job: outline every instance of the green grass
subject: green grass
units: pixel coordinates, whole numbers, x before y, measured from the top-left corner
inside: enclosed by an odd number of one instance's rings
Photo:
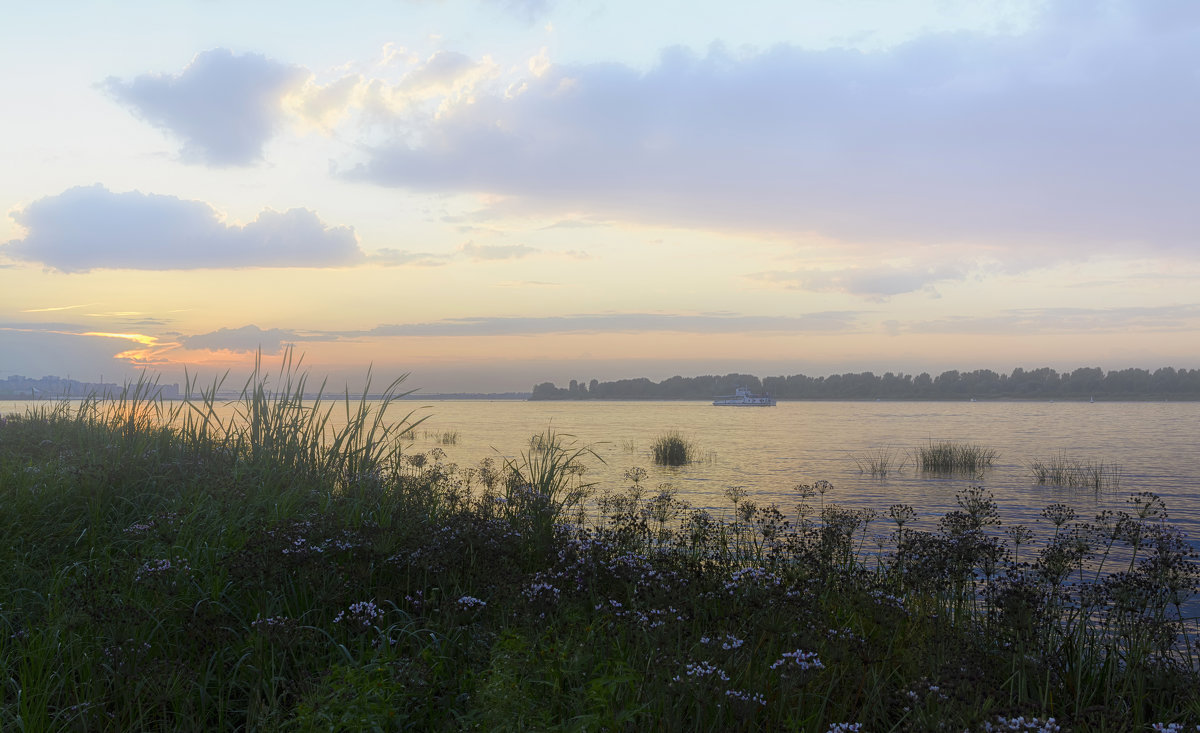
[[[873,731],[980,730],[1005,718],[1055,718],[1064,730],[1147,730],[1154,723],[1200,724],[1198,627],[1186,604],[1200,574],[1191,550],[1166,523],[1162,501],[1149,493],[1132,496],[1127,510],[1080,522],[1061,505],[1049,506],[1039,527],[1000,527],[994,499],[983,489],[969,488],[939,522],[898,504],[885,514],[839,507],[825,482],[798,487],[799,507],[765,505],[732,486],[730,516],[688,505],[669,486],[647,489],[644,469],[629,468],[627,488],[590,486],[583,471],[597,457],[551,430],[517,459],[458,470],[436,449],[417,454],[407,447],[416,418],[388,413],[393,401],[303,399],[305,378],[289,363],[276,375],[260,370],[226,421],[212,390],[179,411],[155,397],[152,383],[135,384],[117,401],[37,405],[34,412],[0,421],[0,730],[505,730],[826,731],[843,722]],[[332,428],[329,409],[347,412],[347,427]]]
[[[923,470],[929,472],[954,473],[970,473],[975,474],[993,465],[996,455],[996,450],[976,444],[960,443],[949,441],[931,442],[927,445],[920,447],[914,452],[914,462]]]
[[[681,435],[678,431],[669,431],[658,436],[651,444],[651,452],[654,462],[659,465],[670,466],[681,466],[697,460],[699,451],[695,444]]]

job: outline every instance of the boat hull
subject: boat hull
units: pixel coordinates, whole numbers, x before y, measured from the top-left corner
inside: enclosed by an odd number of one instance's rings
[[[776,400],[767,393],[757,394],[744,387],[740,387],[735,390],[735,395],[719,397],[711,403],[715,406],[775,406]]]

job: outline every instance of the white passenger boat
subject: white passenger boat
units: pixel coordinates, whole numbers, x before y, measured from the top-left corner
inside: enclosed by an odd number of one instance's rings
[[[767,393],[757,394],[746,388],[742,387],[738,387],[733,396],[722,396],[715,399],[712,404],[716,406],[776,406],[776,400]]]

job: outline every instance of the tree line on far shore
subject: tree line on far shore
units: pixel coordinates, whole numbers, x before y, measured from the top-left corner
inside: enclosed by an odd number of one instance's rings
[[[646,378],[601,382],[593,378],[589,383],[573,380],[563,389],[548,381],[534,386],[530,400],[706,400],[723,395],[732,395],[738,386],[785,400],[861,399],[918,400],[1009,399],[1200,400],[1200,369],[1159,368],[1153,371],[1139,368],[1105,371],[1097,367],[1081,367],[1067,373],[1044,367],[1031,370],[1016,368],[1008,375],[985,369],[966,372],[951,370],[934,377],[924,372],[916,375],[888,372],[879,376],[870,371],[813,377],[802,374],[761,378],[747,374],[708,375],[692,377],[675,376],[657,383]]]

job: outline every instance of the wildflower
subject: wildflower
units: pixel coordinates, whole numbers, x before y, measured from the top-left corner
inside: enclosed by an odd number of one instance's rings
[[[486,607],[487,603],[480,599],[468,595],[464,595],[457,600],[457,604],[461,610],[468,610]]]
[[[275,616],[266,618],[258,617],[250,624],[252,628],[261,631],[266,631],[288,627],[292,623],[291,619],[285,616]]]
[[[724,671],[707,661],[701,661],[688,663],[685,668],[685,673],[688,678],[699,679],[711,677],[715,677],[723,681],[729,681],[729,677]],[[678,682],[682,681],[683,677],[676,675],[672,680]]]
[[[782,667],[786,665],[793,664],[802,670],[817,669],[823,669],[824,665],[819,659],[816,652],[806,652],[798,649],[792,652],[786,652],[781,655],[782,656],[769,667],[773,670]]]
[[[858,723],[832,723],[826,733],[839,733],[853,731],[862,731],[862,724]]]
[[[725,691],[725,696],[746,702],[756,703],[761,706],[765,706],[766,702],[765,697],[760,693],[750,693],[740,690],[730,689]]]
[[[984,722],[984,731],[1036,731],[1040,733],[1054,733],[1061,730],[1053,716],[1043,721],[1036,717],[1027,719],[1023,716],[1012,718],[1006,718],[998,715],[995,726],[990,722]]]
[[[360,601],[350,605],[348,609],[339,613],[334,620],[335,624],[343,622],[357,626],[359,630],[365,630],[371,627],[373,623],[384,615],[382,610],[372,601]]]
[[[179,558],[172,559],[164,558],[145,562],[135,573],[135,581],[139,582],[159,577],[167,577],[179,573],[185,574],[190,573],[191,569],[186,560]],[[169,585],[174,585],[176,581],[172,580]]]
[[[522,591],[522,594],[531,601],[539,597],[547,597],[557,600],[561,594],[560,590],[552,584],[544,582],[539,582],[531,585]]]

